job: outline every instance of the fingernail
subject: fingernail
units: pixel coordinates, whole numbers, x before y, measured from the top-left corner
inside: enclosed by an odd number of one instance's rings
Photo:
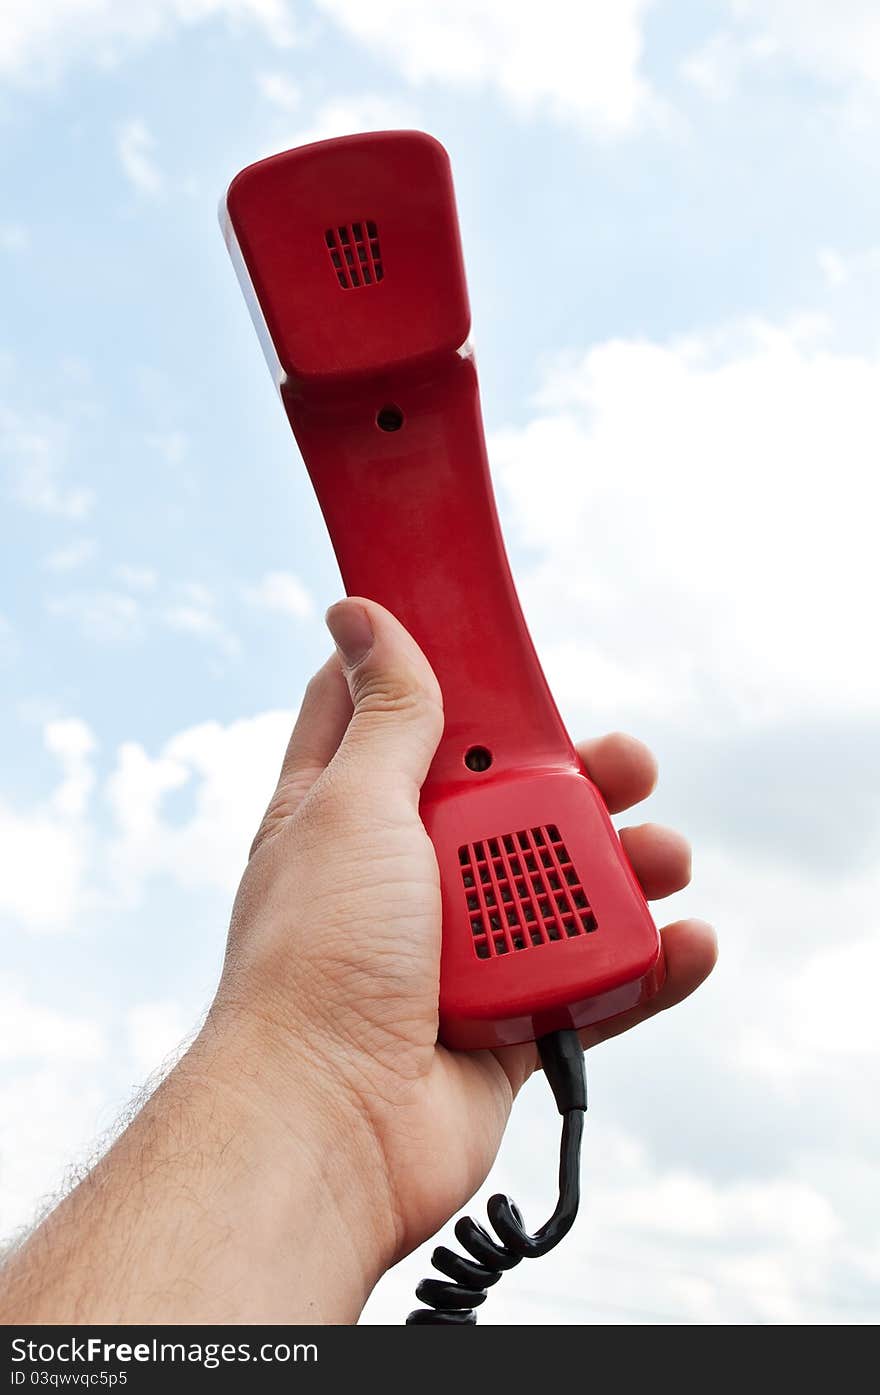
[[[373,629],[368,615],[363,606],[346,600],[337,603],[327,611],[326,622],[345,666],[351,669],[365,658],[372,648],[374,641]]]

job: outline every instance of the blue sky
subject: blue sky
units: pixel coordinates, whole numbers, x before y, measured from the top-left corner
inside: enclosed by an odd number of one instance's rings
[[[326,535],[231,271],[215,218],[218,196],[243,164],[307,139],[387,126],[421,126],[448,145],[456,179],[490,449],[511,556],[539,651],[575,735],[624,725],[657,745],[664,779],[645,816],[681,823],[696,843],[696,882],[662,917],[689,910],[717,920],[724,952],[715,981],[683,1010],[595,1053],[585,1221],[563,1250],[494,1304],[494,1321],[861,1321],[877,1313],[876,1127],[866,1118],[865,1078],[880,1056],[868,986],[876,972],[880,664],[876,652],[880,235],[877,228],[880,26],[869,0],[569,3],[294,0],[49,0],[41,6],[7,0],[0,21],[0,473],[4,527],[0,605],[0,1231],[13,1232],[197,1020],[215,982],[233,888],[305,681],[329,649],[320,615],[340,590]],[[527,1090],[492,1181],[544,1210],[547,1162],[526,1148],[532,1126],[554,1133],[542,1096]],[[375,1321],[404,1314],[423,1254],[383,1281],[368,1311]]]

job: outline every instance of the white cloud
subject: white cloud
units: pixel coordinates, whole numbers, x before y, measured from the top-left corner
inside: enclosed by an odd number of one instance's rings
[[[179,583],[158,594],[159,577],[152,568],[119,563],[112,572],[125,589],[102,588],[78,591],[72,590],[46,598],[46,608],[48,615],[74,623],[86,638],[101,645],[130,645],[140,642],[152,630],[160,629],[191,636],[213,647],[228,659],[240,653],[240,642],[218,615],[216,598],[208,588],[198,583]]]
[[[527,1262],[503,1277],[479,1312],[480,1325],[595,1323],[604,1325],[663,1322],[698,1324],[870,1321],[869,1303],[841,1304],[841,1274],[853,1275],[852,1236],[822,1188],[796,1177],[775,1175],[726,1180],[665,1165],[632,1134],[595,1115],[588,1117],[583,1177],[584,1203],[577,1225],[561,1246],[534,1266]],[[522,1206],[527,1224],[533,1227],[546,1216],[553,1179],[552,1138],[555,1120],[542,1098],[544,1084],[537,1078],[522,1095],[493,1175],[466,1210],[480,1220],[491,1191],[509,1189]],[[429,1260],[436,1238],[388,1273],[380,1282],[365,1310],[366,1323],[399,1323],[415,1303],[413,1291],[419,1279],[433,1273]],[[438,1238],[456,1251],[460,1248],[448,1226]],[[547,1147],[536,1149],[526,1138],[547,1137]]]
[[[212,613],[207,608],[190,605],[176,605],[168,608],[164,614],[164,621],[169,628],[207,638],[220,638],[224,633],[223,628]]]
[[[74,622],[89,639],[102,644],[131,643],[140,635],[141,614],[138,602],[126,593],[105,589],[86,592],[71,592],[49,598],[45,605],[50,616]]]
[[[44,744],[60,766],[60,778],[46,798],[33,808],[22,808],[0,800],[0,847],[3,871],[0,877],[0,914],[19,927],[40,932],[69,930],[83,913],[96,907],[123,909],[139,904],[147,880],[162,876],[181,886],[233,892],[246,862],[248,849],[273,789],[293,720],[290,712],[271,711],[227,724],[208,722],[179,731],[153,756],[138,742],[123,742],[100,792],[112,822],[107,830],[96,820],[91,798],[96,781],[93,763],[96,742],[88,726],[76,719],[54,719],[44,727]],[[166,797],[176,791],[187,791],[189,813],[182,819],[167,810]]]
[[[828,286],[834,288],[845,285],[849,278],[849,269],[845,260],[835,249],[821,249],[817,255],[819,266]]]
[[[294,40],[288,0],[143,0],[137,4],[119,4],[117,0],[43,0],[36,6],[25,0],[5,0],[0,12],[0,75],[26,82],[39,82],[55,76],[68,64],[82,59],[105,67],[119,62],[128,52],[176,31],[212,21],[223,21],[232,26],[255,24],[278,46],[287,46]]]
[[[26,251],[30,245],[30,239],[28,231],[22,224],[13,223],[0,224],[0,250],[13,253]]]
[[[86,724],[77,718],[51,720],[45,727],[44,743],[48,751],[59,760],[64,778],[52,795],[52,808],[61,815],[71,817],[83,815],[86,811],[95,780],[90,758],[96,747],[95,738]]]
[[[135,1005],[127,1014],[126,1027],[129,1049],[135,1071],[139,1077],[144,1079],[177,1060],[194,1025],[187,1018],[180,1004],[172,1000],[164,999]]]
[[[612,6],[601,0],[547,0],[539,9],[523,0],[449,0],[440,7],[429,0],[378,0],[367,6],[356,0],[319,0],[320,8],[354,38],[370,47],[379,58],[399,68],[412,85],[440,81],[466,88],[494,90],[517,111],[526,115],[543,114],[601,135],[620,134],[634,129],[657,105],[640,71],[643,20],[652,0],[620,0]]]
[[[825,348],[821,325],[806,320],[781,326],[756,321],[669,342],[611,341],[548,366],[538,414],[526,427],[496,432],[490,448],[513,536],[537,551],[537,562],[519,575],[529,614],[543,630],[542,654],[562,702],[585,702],[594,721],[634,722],[662,715],[681,727],[697,722],[761,724],[819,712],[872,714],[880,701],[880,662],[864,636],[874,629],[873,600],[876,589],[874,522],[880,494],[876,468],[880,431],[874,407],[880,387],[880,359]]]
[[[301,92],[298,86],[283,74],[279,73],[260,73],[257,79],[258,88],[261,93],[269,102],[287,112],[295,110],[301,101]]]
[[[106,1098],[99,1084],[86,1077],[81,1060],[75,1061],[75,1069],[66,1069],[63,1061],[52,1060],[32,1071],[5,1074],[0,1081],[0,1238],[30,1223],[36,1210],[59,1193],[75,1162],[90,1155]]]
[[[742,39],[724,32],[713,36],[703,45],[684,59],[681,64],[683,76],[705,95],[717,100],[726,100],[730,98],[744,73],[751,66],[766,65],[778,52],[778,44],[769,37]]]
[[[0,880],[0,914],[19,926],[38,931],[67,930],[88,901],[87,881],[93,834],[85,819],[94,778],[90,761],[95,741],[85,724],[73,718],[48,722],[44,734],[45,746],[61,765],[61,780],[47,800],[30,809],[18,809],[0,798],[0,842],[3,870]]]
[[[821,248],[817,255],[818,264],[826,283],[829,288],[836,290],[856,283],[859,295],[866,292],[876,281],[880,272],[880,246],[867,246],[845,254],[836,249],[830,248]]]
[[[93,499],[91,491],[82,487],[65,485],[63,481],[64,443],[57,431],[44,424],[27,421],[18,414],[0,404],[0,436],[3,442],[3,453],[10,460],[13,496],[26,508],[75,520],[82,520],[91,510]]]
[[[873,0],[837,0],[830,6],[823,0],[731,0],[731,10],[737,21],[754,24],[764,38],[776,44],[799,65],[831,79],[846,80],[853,77],[875,84],[880,78],[880,14]]]
[[[107,783],[106,796],[113,810],[118,829],[126,845],[139,847],[150,843],[160,835],[159,811],[162,798],[168,792],[182,787],[190,779],[190,772],[185,766],[165,755],[152,759],[136,742],[125,742],[119,749],[115,768]],[[149,861],[159,861],[151,856]]]
[[[152,568],[127,564],[120,564],[115,567],[114,572],[119,581],[132,590],[149,592],[155,590],[158,580],[156,572]]]
[[[684,75],[711,97],[728,98],[749,71],[771,59],[798,69],[830,85],[848,89],[850,97],[858,91],[870,97],[880,77],[880,15],[873,0],[838,0],[831,6],[824,0],[727,0],[730,24],[683,61]]]
[[[0,976],[0,1017],[5,1027],[0,1040],[0,1061],[5,1063],[27,1061],[84,1066],[91,1065],[105,1057],[107,1045],[103,1031],[93,1020],[60,1013],[32,1000],[19,983],[7,976]]]
[[[873,1077],[880,1062],[880,1028],[871,998],[880,960],[877,932],[880,897],[880,824],[867,831],[869,843],[863,866],[841,874],[823,860],[806,855],[784,859],[748,847],[738,851],[729,839],[697,838],[694,886],[661,906],[664,923],[686,914],[708,914],[720,930],[721,958],[712,982],[684,1010],[686,1021],[671,1014],[661,1022],[675,1049],[687,1052],[689,1042],[699,1042],[700,1061],[686,1066],[692,1092],[699,1094],[702,1080],[709,1080],[713,1103],[703,1102],[703,1129],[713,1130],[712,1109],[723,1117],[729,1107],[734,1130],[740,1109],[750,1112],[749,1133],[768,1131],[767,1155],[780,1161],[780,1149],[796,1155],[801,1145],[786,1111],[806,1119],[810,1098],[828,1098],[835,1122],[828,1125],[843,1138],[865,1129],[869,1136],[877,1132],[876,1119],[865,1120],[863,1081]],[[737,1170],[741,1173],[754,1165],[754,1144],[742,1139]],[[754,796],[756,820],[765,793],[756,774]],[[806,1163],[801,1173],[822,1188],[822,1175]],[[646,1135],[658,1136],[657,1120],[645,1123]],[[729,797],[730,790],[719,780],[718,799]],[[807,1122],[806,1138],[814,1133]]]
[[[120,750],[116,766],[107,783],[106,792],[117,830],[107,860],[120,890],[136,897],[146,877],[169,876],[180,885],[234,891],[245,865],[248,849],[271,793],[292,723],[290,712],[268,712],[224,726],[212,721],[180,732],[151,757],[138,743],[126,743]],[[162,805],[167,792],[190,787],[193,811],[184,820],[170,820]]]
[[[16,640],[13,627],[6,616],[0,611],[0,662],[8,662],[16,651]]]
[[[278,150],[362,131],[409,128],[419,125],[418,118],[413,108],[399,101],[367,94],[351,97],[333,98],[319,105],[307,125],[282,136],[275,146]]]
[[[215,598],[207,587],[199,583],[186,583],[178,587],[175,601],[160,611],[160,622],[170,630],[194,636],[213,645],[229,658],[236,655],[240,648],[238,639],[226,626],[217,615]]]
[[[95,539],[83,537],[76,539],[51,553],[45,558],[44,565],[48,570],[56,572],[68,572],[79,568],[91,559],[96,551]]]
[[[868,938],[845,944],[828,944],[794,967],[778,989],[776,1010],[771,1018],[743,1028],[737,1048],[737,1060],[746,1070],[781,1087],[811,1081],[816,1087],[824,1078],[833,1089],[833,1079],[843,1071],[850,1080],[870,1078],[880,1059],[880,1023],[875,1006],[877,975],[880,970],[880,954],[875,917]],[[821,1011],[821,1039],[816,1030],[816,1012]]]
[[[179,431],[171,431],[147,436],[147,444],[161,455],[166,464],[174,466],[181,463],[185,457],[188,449],[188,440],[185,434]]]
[[[131,119],[122,125],[117,132],[117,151],[124,174],[137,191],[151,197],[160,196],[165,186],[164,176],[154,158],[155,140],[145,123],[139,119]]]
[[[150,1086],[173,1064],[192,1036],[193,1023],[181,1003],[168,998],[136,1003],[118,1016],[109,1004],[101,1020],[53,1009],[33,997],[15,979],[0,976],[0,1018],[4,1025],[0,1049],[0,1244],[31,1224],[63,1195],[116,1135],[129,1117],[132,1092],[139,1100],[145,1078]],[[115,1044],[113,1027],[121,1027],[123,1050]]]
[[[167,998],[137,1003],[118,1015],[109,1007],[100,1020],[47,1007],[12,978],[0,976],[0,1018],[4,1026],[0,1044],[0,1245],[33,1222],[68,1189],[116,1135],[129,1117],[132,1091],[139,1098],[146,1077],[150,1086],[172,1065],[192,1036],[193,1022],[179,1002]],[[112,1028],[118,1024],[122,1032],[122,1050],[115,1044]]]
[[[302,619],[307,618],[314,613],[314,603],[311,595],[300,579],[293,574],[281,571],[274,571],[265,574],[256,586],[246,588],[245,593],[246,597],[251,603],[260,608],[285,614]]]

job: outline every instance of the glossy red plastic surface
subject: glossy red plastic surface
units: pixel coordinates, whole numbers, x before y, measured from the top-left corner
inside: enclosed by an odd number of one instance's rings
[[[418,132],[388,132],[319,143],[260,162],[239,174],[229,189],[227,237],[279,383],[284,405],[326,519],[347,591],[381,601],[412,632],[435,668],[445,699],[445,732],[423,790],[421,812],[437,854],[443,897],[443,940],[440,993],[441,1035],[449,1045],[475,1049],[527,1040],[560,1026],[590,1024],[631,1008],[654,992],[664,977],[659,935],[598,791],[587,777],[552,699],[520,610],[496,514],[486,455],[474,359],[464,350],[470,319],[448,158],[436,141]]]

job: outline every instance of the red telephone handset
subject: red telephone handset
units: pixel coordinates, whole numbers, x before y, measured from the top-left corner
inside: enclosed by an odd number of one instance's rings
[[[293,430],[326,519],[346,590],[381,602],[410,630],[434,667],[444,695],[445,730],[422,793],[421,814],[436,851],[442,887],[441,1038],[455,1048],[495,1047],[602,1020],[633,1007],[656,991],[664,976],[663,951],[647,905],[596,786],[588,779],[549,691],[518,604],[497,517],[486,455],[475,363],[468,346],[470,315],[449,161],[443,146],[422,132],[384,132],[319,142],[260,161],[237,174],[226,195],[225,234]]]

